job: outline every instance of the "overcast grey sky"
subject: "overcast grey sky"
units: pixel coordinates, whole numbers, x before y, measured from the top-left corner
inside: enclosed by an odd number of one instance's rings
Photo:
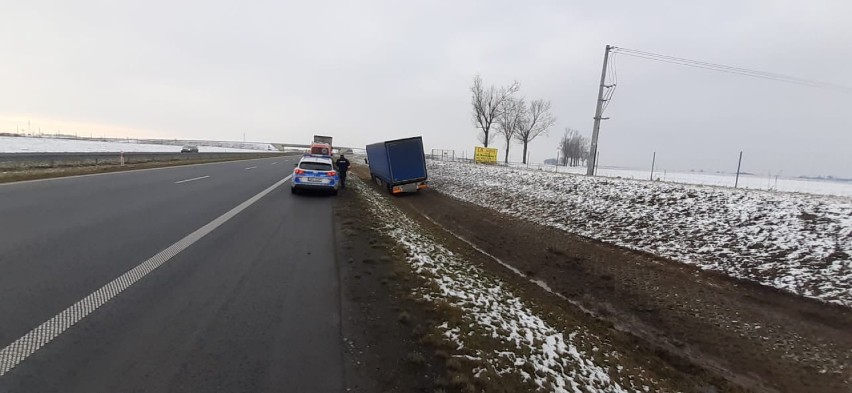
[[[427,147],[471,151],[477,140],[470,113],[470,82],[477,72],[489,83],[505,84],[518,79],[524,97],[551,99],[558,122],[549,135],[532,143],[532,157],[537,163],[556,154],[556,142],[566,126],[590,135],[603,53],[606,44],[852,86],[852,1],[658,1],[569,2],[565,1],[363,1],[359,2],[209,1],[28,1],[5,1],[0,19],[0,130],[9,131],[31,119],[33,127],[118,136],[241,140],[244,132],[251,141],[308,142],[314,133],[333,135],[338,145],[360,146],[385,139],[422,134]],[[620,83],[600,133],[601,164],[648,168],[653,150],[657,152],[659,169],[734,170],[738,151],[744,150],[744,169],[750,172],[852,176],[852,95],[618,56],[616,62]],[[520,146],[514,145],[512,159],[520,160]]]

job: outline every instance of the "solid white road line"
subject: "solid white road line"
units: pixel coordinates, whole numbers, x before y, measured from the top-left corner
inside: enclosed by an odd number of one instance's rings
[[[189,179],[178,181],[175,182],[175,184],[179,184],[203,179],[211,177],[209,175],[207,176],[203,176]]]
[[[257,166],[251,166],[253,167],[249,167],[245,168],[245,170],[249,170],[257,168]]]
[[[0,351],[0,378],[35,352],[114,297],[159,267],[179,253],[235,216],[290,179],[291,175],[279,181],[158,253],[95,291],[35,328]]]

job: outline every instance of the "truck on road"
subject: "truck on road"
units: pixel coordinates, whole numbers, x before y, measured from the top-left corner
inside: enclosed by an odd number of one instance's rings
[[[378,184],[387,188],[390,193],[395,194],[406,192],[415,192],[426,187],[427,173],[424,151],[421,136],[375,143],[366,146],[367,157],[372,179]]]
[[[331,145],[324,143],[315,143],[310,144],[310,149],[309,153],[312,154],[319,155],[332,156],[333,153]]]
[[[313,139],[313,143],[322,143],[327,144],[331,146],[333,146],[333,142],[332,144],[333,137],[330,136],[314,135]]]

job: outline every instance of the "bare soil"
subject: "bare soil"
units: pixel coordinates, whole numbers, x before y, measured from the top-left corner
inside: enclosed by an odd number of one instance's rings
[[[352,191],[342,190],[337,197],[335,216],[341,289],[342,331],[345,342],[344,367],[347,392],[452,392],[443,359],[437,356],[432,347],[421,344],[420,340],[433,324],[421,305],[414,303],[408,296],[412,287],[418,285],[401,255],[395,253],[391,242],[373,229],[377,223],[365,213],[363,202]]]
[[[623,342],[655,356],[677,372],[658,367],[659,373],[682,374],[679,378],[693,384],[696,391],[851,392],[852,386],[852,310],[789,294],[775,289],[701,270],[685,264],[622,248],[510,217],[427,190],[418,194],[394,199],[398,206],[411,213],[434,221],[434,226],[470,242],[480,249],[523,272],[527,277],[522,279],[494,261],[489,268],[520,286],[537,279],[568,300],[559,301],[561,309],[581,309],[601,323],[602,328],[628,335]],[[545,294],[539,301],[552,304]],[[356,172],[363,176],[363,168],[356,168]]]
[[[620,366],[640,372],[628,378],[656,381],[654,391],[715,392],[741,390],[722,379],[686,362],[673,363],[666,357],[633,336],[613,329],[610,322],[591,316],[576,307],[565,304],[565,300],[530,281],[522,279],[470,244],[454,236],[417,213],[411,211],[406,214],[407,218],[415,220],[434,239],[453,253],[486,270],[485,275],[499,278],[506,290],[526,300],[526,304],[550,325],[566,334],[582,329],[604,338],[603,342],[575,342],[584,353],[605,353],[614,348],[619,354]],[[395,263],[395,278],[406,291],[405,297],[414,300],[413,306],[427,318],[422,328],[415,331],[425,354],[431,350],[438,358],[445,360],[444,364],[448,378],[442,380],[441,386],[448,380],[449,386],[435,391],[484,392],[517,392],[538,391],[531,381],[522,379],[521,374],[482,372],[484,363],[470,353],[495,353],[504,349],[504,338],[479,335],[472,326],[468,327],[461,310],[445,301],[437,299],[428,300],[411,294],[412,290],[422,292],[424,287],[435,284],[412,270],[408,263]],[[439,324],[458,326],[466,338],[464,348],[459,347],[457,342],[446,339]],[[394,260],[404,261],[403,247],[393,246],[395,240],[387,238],[378,242],[374,247],[388,247],[399,253]],[[368,177],[360,171],[355,171],[364,181]],[[388,196],[389,201],[398,201],[402,199]],[[364,222],[371,222],[371,217],[362,217]],[[383,192],[381,187],[374,186],[374,191]]]

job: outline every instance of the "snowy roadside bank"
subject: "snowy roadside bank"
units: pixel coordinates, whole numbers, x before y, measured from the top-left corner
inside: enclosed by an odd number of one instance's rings
[[[581,327],[574,327],[571,331],[563,332],[542,319],[525,301],[518,297],[502,282],[440,244],[426,231],[357,178],[353,178],[352,187],[368,204],[371,215],[384,224],[380,231],[397,242],[408,254],[408,262],[413,270],[431,284],[415,290],[414,296],[432,303],[446,304],[458,310],[460,320],[447,320],[438,326],[446,340],[453,341],[464,359],[475,361],[476,367],[473,372],[477,378],[489,378],[513,376],[537,390],[559,392],[591,391],[596,392],[659,391],[664,388],[643,369],[620,362],[622,355],[603,339]],[[487,341],[490,349],[483,349],[482,341]]]
[[[690,172],[668,171],[659,169],[654,172],[654,179],[664,182],[732,188],[738,182],[739,188],[744,189],[770,191],[791,192],[852,197],[852,182],[848,182],[837,179],[823,178],[783,177],[770,174],[759,174],[741,173],[737,181],[735,173],[713,172]],[[613,167],[599,167],[596,171],[597,177],[620,178],[640,180],[649,180],[650,170],[643,170]],[[527,170],[557,172],[566,174],[585,175],[586,171],[586,166],[572,167],[568,166],[556,168],[552,165],[534,164],[508,163],[510,167]]]
[[[452,197],[516,217],[618,245],[647,252],[809,297],[852,307],[852,198],[785,193],[775,193],[624,179],[598,178],[449,162],[429,161],[429,173],[433,188]]]

